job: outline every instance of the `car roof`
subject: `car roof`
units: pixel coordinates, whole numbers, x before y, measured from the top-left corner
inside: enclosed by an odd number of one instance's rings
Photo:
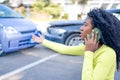
[[[113,13],[120,13],[120,9],[111,9],[107,10],[108,12]]]
[[[80,25],[84,23],[84,20],[59,20],[57,21],[53,21],[48,24],[53,25],[78,25],[76,24]]]

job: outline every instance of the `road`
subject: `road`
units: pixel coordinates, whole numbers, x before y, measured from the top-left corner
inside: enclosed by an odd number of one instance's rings
[[[62,55],[51,50],[40,45],[38,45],[32,48],[21,50],[17,52],[6,54],[5,56],[1,57],[0,58],[0,64],[1,62],[0,69],[0,80],[81,80],[81,73],[82,69],[83,57],[79,56],[74,56]],[[116,72],[115,79],[116,80],[120,80],[120,77],[117,75],[120,75],[120,72]]]

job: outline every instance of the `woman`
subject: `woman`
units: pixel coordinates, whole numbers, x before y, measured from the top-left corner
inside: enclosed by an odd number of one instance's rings
[[[45,46],[49,48],[62,54],[75,55],[84,55],[83,69],[82,72],[82,80],[114,80],[114,76],[116,68],[119,69],[120,55],[120,42],[119,44],[120,38],[120,32],[119,34],[120,28],[120,23],[118,19],[116,17],[102,9],[94,9],[88,13],[87,16],[88,16],[85,21],[83,26],[80,28],[81,32],[80,36],[85,42],[85,43],[78,46],[66,46],[62,44],[57,43],[46,40],[43,36],[38,37],[34,35],[32,35],[34,41],[41,43]],[[94,30],[94,28],[98,28],[100,31],[100,38],[98,41],[98,32],[97,34]],[[92,31],[92,35],[90,37],[89,33],[90,35]]]

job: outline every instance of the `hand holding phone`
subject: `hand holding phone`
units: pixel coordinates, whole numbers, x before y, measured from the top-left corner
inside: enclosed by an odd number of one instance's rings
[[[97,32],[97,41],[99,41],[100,37],[100,30],[98,28],[94,28],[94,33],[96,34]],[[90,34],[90,38],[92,38],[92,31]]]
[[[100,30],[98,28],[94,28],[94,31],[93,31],[88,35],[87,36],[85,39],[85,51],[90,51],[95,52],[98,48],[100,36]]]
[[[36,43],[42,43],[42,42],[44,38],[41,31],[37,31],[33,34],[32,35],[32,40],[31,38],[30,43],[33,43],[31,44]]]

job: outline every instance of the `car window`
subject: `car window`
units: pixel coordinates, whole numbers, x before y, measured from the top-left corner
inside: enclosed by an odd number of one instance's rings
[[[114,17],[115,15],[120,21],[120,14],[116,13],[113,13]]]
[[[3,5],[0,5],[0,18],[24,18],[22,16],[10,8]]]

